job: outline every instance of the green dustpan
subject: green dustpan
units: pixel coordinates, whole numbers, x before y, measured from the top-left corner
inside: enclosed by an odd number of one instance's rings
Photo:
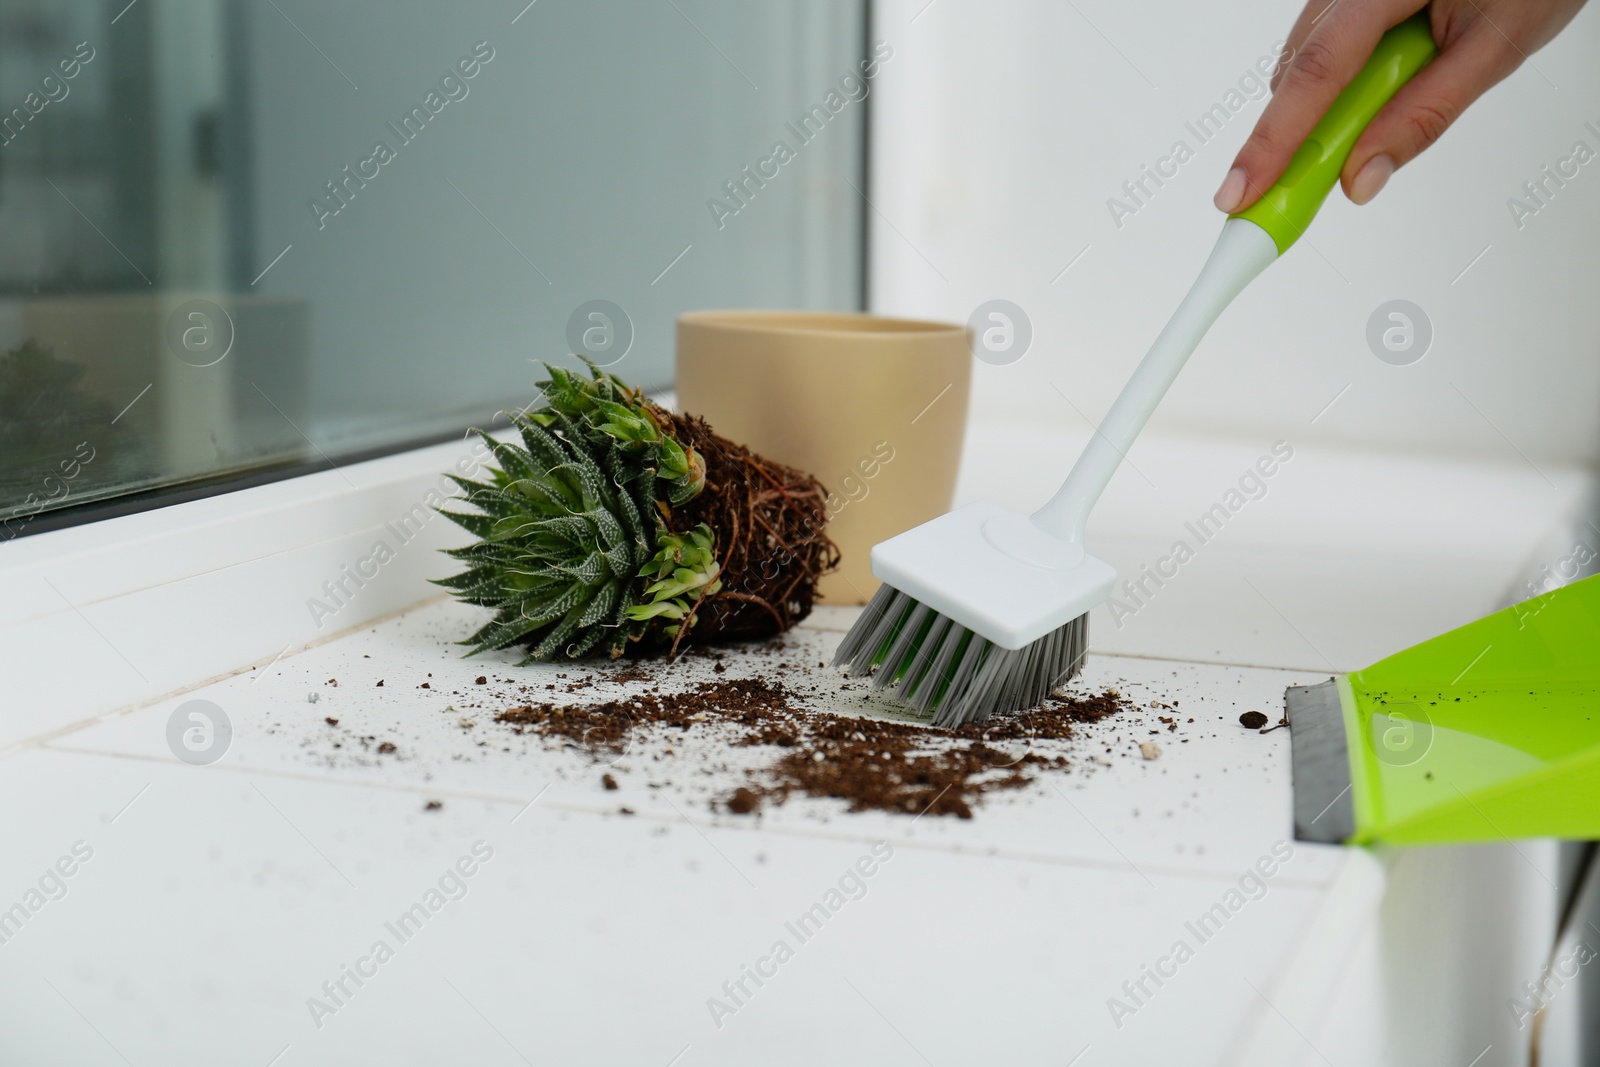
[[[1413,845],[1496,841],[1519,837],[1600,838],[1600,575],[1523,602],[1319,686],[1289,688],[1285,698],[1292,736],[1296,838],[1311,841]]]

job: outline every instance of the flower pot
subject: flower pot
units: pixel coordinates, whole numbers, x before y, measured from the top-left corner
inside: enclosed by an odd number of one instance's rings
[[[840,569],[820,583],[825,604],[864,604],[879,584],[869,571],[872,545],[946,512],[951,506],[968,409],[971,358],[965,326],[846,313],[798,311],[699,311],[678,316],[676,352],[677,399],[680,410],[705,417],[718,433],[767,457],[815,474],[829,490],[827,532],[843,553]]]

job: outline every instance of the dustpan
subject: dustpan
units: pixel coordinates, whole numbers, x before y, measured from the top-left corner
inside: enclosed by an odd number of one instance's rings
[[[1531,837],[1600,839],[1600,578],[1600,574],[1523,602],[1391,656],[1364,669],[1315,686],[1289,688],[1285,698],[1292,739],[1296,838],[1311,841],[1410,845],[1485,842]]]

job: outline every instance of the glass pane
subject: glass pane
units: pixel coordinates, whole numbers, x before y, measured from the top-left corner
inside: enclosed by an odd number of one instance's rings
[[[0,21],[0,531],[16,537],[38,512],[108,496],[309,460],[336,461],[481,425],[532,400],[533,360],[564,360],[578,345],[646,388],[670,385],[674,315],[699,306],[859,307],[865,17],[861,0],[688,0],[589,2],[378,0],[2,0]]]

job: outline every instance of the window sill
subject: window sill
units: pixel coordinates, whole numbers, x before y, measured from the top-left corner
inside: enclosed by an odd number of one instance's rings
[[[434,594],[426,579],[446,576],[452,565],[436,550],[462,541],[466,535],[428,507],[452,489],[439,475],[459,462],[473,463],[472,441],[459,440],[207,498],[22,538],[0,546],[0,641],[25,669],[10,671],[9,713],[0,722],[0,752],[31,738],[47,737],[86,719],[138,705],[265,661],[414,605]],[[393,556],[378,563],[373,550],[381,541]]]
[[[906,869],[883,886],[861,958],[898,961],[867,982],[888,985],[929,914],[978,916],[981,936],[953,935],[972,974],[994,944],[1031,945],[1049,980],[994,988],[1034,998],[1018,1018],[1070,1017],[1071,1047],[1057,1026],[1017,1030],[1018,1052],[1067,1060],[1088,1043],[1150,1059],[1277,1063],[1306,1053],[1286,1018],[1337,1059],[1374,1063],[1386,1047],[1418,1041],[1418,1016],[1465,1034],[1478,1019],[1500,1020],[1486,1041],[1516,1043],[1502,991],[1539,968],[1556,908],[1557,846],[1552,842],[1380,853],[1299,845],[1292,868],[1185,977],[1117,1029],[1105,1005],[1288,830],[1287,736],[1226,729],[1242,707],[1271,708],[1286,686],[1328,673],[1314,652],[1359,667],[1371,641],[1391,642],[1457,613],[1493,609],[1587,499],[1587,471],[1552,471],[1555,491],[1530,470],[1477,471],[1509,505],[1472,526],[1459,465],[1310,450],[1208,550],[1125,629],[1097,620],[1097,650],[1087,683],[1173,700],[1208,725],[1149,763],[1124,750],[1158,712],[1137,708],[1138,723],[1108,722],[1113,765],[1072,769],[1032,790],[962,821],[849,817],[801,799],[752,821],[705,811],[722,753],[683,751],[674,766],[691,785],[604,791],[594,765],[568,753],[486,747],[488,720],[467,731],[441,709],[481,673],[512,677],[509,656],[463,662],[449,642],[470,629],[472,613],[445,600],[412,612],[452,564],[435,551],[464,535],[435,515],[328,617],[309,608],[405,516],[469,448],[458,442],[0,546],[0,638],[13,665],[1,746],[14,811],[41,804],[46,814],[21,827],[31,855],[140,804],[103,839],[133,867],[132,887],[175,878],[198,888],[185,922],[234,940],[169,945],[156,979],[185,986],[211,981],[231,997],[188,1037],[208,1046],[261,1020],[259,982],[295,1013],[305,995],[302,964],[263,967],[250,990],[214,970],[214,958],[267,958],[284,941],[302,961],[372,917],[346,883],[408,886],[460,852],[443,839],[505,838],[503,885],[478,905],[508,919],[445,961],[450,974],[487,957],[548,953],[548,913],[690,932],[692,946],[634,961],[654,986],[679,980],[682,959],[708,960],[691,1002],[660,1002],[617,1040],[698,1025],[711,1044],[702,999],[878,836],[892,841]],[[1108,558],[1131,574],[1149,557],[1141,537],[1202,509],[1261,450],[1253,445],[1152,436],[1131,457],[1152,480],[1114,483],[1095,531]],[[214,700],[234,718],[234,747],[210,772],[179,765],[165,748],[166,717],[191,696]],[[1016,428],[977,427],[965,484],[1021,507],[1042,489],[1040,468],[1015,466]],[[329,717],[348,733],[396,737],[404,760],[325,759]],[[90,1005],[93,1017],[153,1048],[176,1030],[166,1014],[127,1015],[109,995]],[[601,995],[615,975],[578,943],[551,956],[571,985]],[[557,908],[528,911],[521,888],[565,867],[588,872]],[[265,905],[226,880],[241,864],[293,874]],[[433,1001],[373,993],[375,1040]],[[792,637],[824,655],[850,614],[825,608]],[[746,910],[727,856],[793,905]],[[1362,996],[1400,980],[1428,1002],[1411,1017]],[[1465,941],[1497,968],[1422,967]],[[942,1015],[902,1003],[895,1017],[919,1034],[938,1033]],[[737,1023],[768,1045],[794,1032],[754,1012]],[[1021,455],[1070,454],[1068,436],[1040,430]],[[1342,587],[1357,566],[1381,569],[1375,589]],[[828,1015],[832,992],[801,987],[794,995]],[[231,851],[226,871],[193,847],[200,840]],[[581,1023],[554,1036],[592,1043],[596,1030]],[[879,1021],[869,1015],[844,1027],[865,1040]],[[84,898],[90,929],[105,918],[104,903]],[[515,966],[495,978],[510,989],[530,979]],[[1437,901],[1453,893],[1465,902],[1438,920]],[[60,952],[60,934],[19,950]],[[534,667],[514,676],[527,685],[558,668]],[[1252,606],[1246,577],[1273,601]],[[419,813],[431,797],[446,799],[442,814]],[[281,824],[284,817],[308,827],[304,841]],[[1246,973],[1270,1007],[1236,977]]]

